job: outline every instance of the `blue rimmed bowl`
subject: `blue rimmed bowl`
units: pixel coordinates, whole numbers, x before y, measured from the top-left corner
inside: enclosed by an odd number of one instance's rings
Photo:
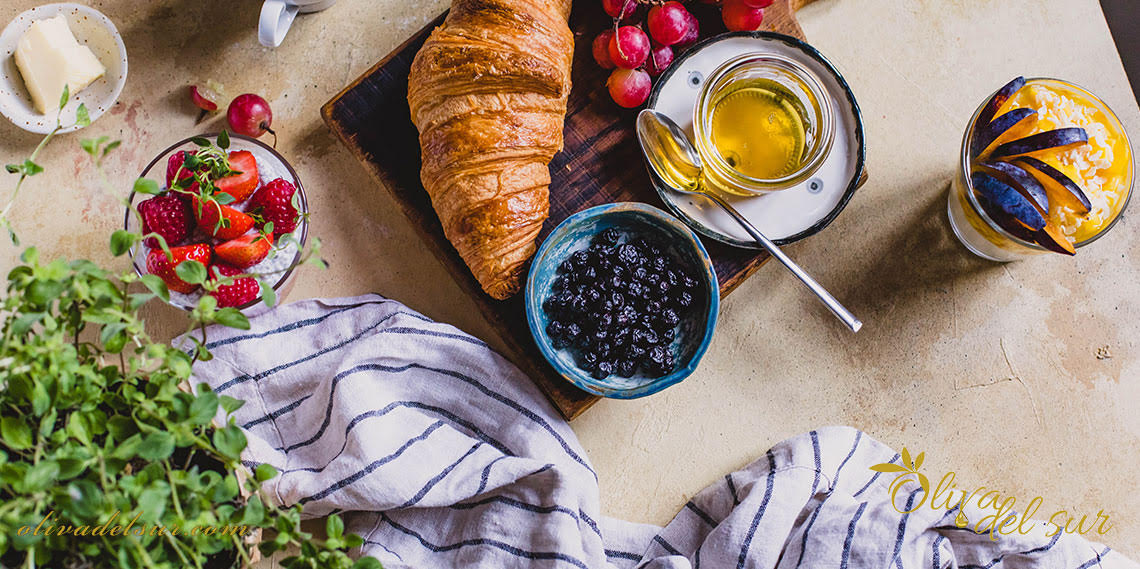
[[[567,218],[550,234],[539,249],[532,263],[525,290],[526,313],[529,327],[535,342],[546,359],[561,376],[574,385],[590,393],[609,398],[630,399],[651,395],[683,380],[695,371],[713,336],[719,307],[719,285],[709,255],[694,232],[679,220],[659,209],[643,203],[627,202],[602,205],[583,210]],[[555,349],[545,330],[550,320],[541,305],[550,294],[561,263],[575,252],[587,249],[595,235],[612,226],[634,234],[655,237],[667,246],[667,253],[691,272],[699,282],[693,305],[682,318],[679,332],[672,346],[677,365],[672,373],[661,377],[652,377],[641,373],[629,378],[612,375],[600,381],[576,365],[574,355],[570,349]]]

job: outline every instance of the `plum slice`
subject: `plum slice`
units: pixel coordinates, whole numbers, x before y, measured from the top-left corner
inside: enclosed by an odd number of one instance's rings
[[[1076,144],[1082,144],[1088,142],[1088,133],[1082,128],[1071,127],[1046,131],[1002,144],[995,148],[990,155],[994,157],[1010,157],[1048,149],[1058,148]]]
[[[1041,179],[1047,186],[1054,183],[1061,188],[1053,193],[1056,200],[1082,214],[1087,214],[1091,209],[1091,202],[1080,186],[1065,174],[1054,167],[1036,158],[1026,156],[1013,160],[1019,164],[1036,171],[1043,175]]]
[[[986,125],[990,123],[997,113],[997,112],[1011,97],[1025,85],[1026,81],[1024,77],[1019,76],[1012,80],[997,91],[986,104],[978,116],[975,128],[979,125]]]
[[[975,191],[991,206],[1010,216],[1024,224],[1034,231],[1042,229],[1046,225],[1046,221],[1043,215],[1031,201],[1013,188],[990,175],[980,171],[972,173],[971,180]]]
[[[1075,247],[1055,223],[1049,222],[1041,229],[1035,233],[1035,241],[1042,246],[1051,251],[1072,256],[1076,254]]]
[[[1036,112],[1029,108],[1018,108],[1003,114],[985,125],[975,129],[971,145],[971,155],[976,158],[980,154],[1003,134],[1015,126],[1031,116],[1035,116]]]
[[[1009,215],[989,201],[987,198],[979,195],[979,203],[988,216],[998,225],[1010,234],[1024,241],[1031,243],[1037,242],[1037,231],[1032,230],[1023,223]]]
[[[999,174],[998,178],[1014,187],[1020,190],[1035,202],[1039,210],[1044,214],[1049,213],[1049,199],[1045,189],[1039,181],[1029,172],[1017,165],[1007,162],[997,161],[999,162],[984,162],[980,165]]]

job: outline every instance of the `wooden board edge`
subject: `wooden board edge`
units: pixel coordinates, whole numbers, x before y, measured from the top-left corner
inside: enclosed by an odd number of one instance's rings
[[[448,12],[445,11],[410,36],[375,64],[360,74],[357,78],[331,98],[321,108],[321,115],[327,125],[332,125],[331,114],[336,103],[349,92],[356,88],[362,82],[403,52],[407,47],[418,39],[424,30],[437,27],[442,23]],[[347,141],[342,140],[347,146]]]

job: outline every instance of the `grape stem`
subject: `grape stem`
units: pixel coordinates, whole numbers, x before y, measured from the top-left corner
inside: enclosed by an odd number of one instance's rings
[[[272,146],[276,150],[277,140],[277,136],[276,132],[272,129],[268,123],[263,120],[259,125],[260,128],[269,133],[273,135],[274,141]]]

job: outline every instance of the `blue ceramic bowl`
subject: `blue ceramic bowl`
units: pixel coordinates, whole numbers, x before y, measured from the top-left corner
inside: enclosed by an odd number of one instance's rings
[[[650,395],[681,381],[693,373],[711,341],[716,323],[719,306],[719,285],[708,254],[695,233],[682,222],[661,210],[642,203],[628,202],[597,206],[577,213],[564,220],[547,238],[538,251],[532,264],[525,290],[526,312],[531,333],[544,356],[563,378],[585,391],[608,398],[629,399]],[[691,308],[682,319],[679,333],[672,346],[677,362],[675,370],[664,377],[649,377],[640,373],[628,379],[614,375],[602,380],[596,379],[576,365],[573,354],[567,349],[555,349],[545,331],[550,320],[541,306],[550,293],[561,263],[573,253],[588,248],[593,236],[612,226],[636,234],[658,237],[661,242],[668,244],[668,253],[693,273],[700,283]]]

